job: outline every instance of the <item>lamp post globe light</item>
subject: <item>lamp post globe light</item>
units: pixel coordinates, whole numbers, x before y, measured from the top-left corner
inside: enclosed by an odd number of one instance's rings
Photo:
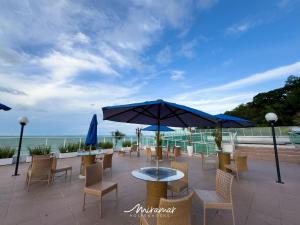
[[[19,124],[20,122],[21,128],[19,142],[17,157],[16,165],[15,168],[15,172],[13,176],[18,176],[19,174],[18,175],[18,170],[20,155],[21,148],[22,144],[22,140],[23,136],[24,126],[29,123],[29,119],[28,121],[27,117],[20,117],[18,120]]]
[[[276,121],[277,123],[278,118],[276,114],[271,112],[265,115],[265,118],[271,127],[273,140],[274,149],[275,159],[277,174],[277,181],[275,182],[283,184],[282,180],[281,179],[280,169],[279,162],[277,146],[276,139],[275,130],[275,126],[274,128]]]

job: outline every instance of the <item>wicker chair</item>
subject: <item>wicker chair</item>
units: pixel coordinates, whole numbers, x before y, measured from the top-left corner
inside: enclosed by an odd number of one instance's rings
[[[147,157],[147,160],[148,162],[150,157],[150,161],[157,159],[156,158],[156,152],[151,150],[151,148],[150,147],[146,147],[145,152],[145,153]]]
[[[202,169],[206,169],[208,165],[213,165],[213,167],[217,169],[218,167],[218,157],[216,153],[213,153],[206,155],[202,152],[199,154],[201,154],[202,164]]]
[[[170,200],[162,198],[160,199],[159,208],[167,209],[171,208],[171,210],[174,206],[175,210],[173,213],[161,212],[159,214],[153,215],[141,215],[140,221],[140,225],[191,225],[191,217],[192,199],[193,193],[192,191],[189,195],[179,199],[174,199]]]
[[[188,164],[186,163],[181,163],[173,161],[171,161],[171,168],[173,168],[181,171],[184,173],[184,177],[181,179],[176,181],[170,182],[168,184],[168,190],[172,191],[171,192],[171,196],[173,197],[173,192],[179,193],[184,191],[185,190],[186,190],[188,194]]]
[[[176,162],[176,158],[174,152],[174,148],[176,147],[173,147],[172,151],[169,145],[167,148],[167,154],[166,152],[167,159],[172,160],[173,158]]]
[[[55,176],[56,173],[60,173],[64,172],[65,174],[65,181],[66,181],[68,173],[69,170],[70,172],[70,180],[71,182],[72,174],[72,166],[68,166],[57,168],[57,159],[58,158],[54,157],[52,159],[51,176],[51,180],[53,184]]]
[[[114,190],[116,191],[116,202],[118,198],[118,187],[117,183],[112,182],[102,181],[102,163],[96,163],[86,167],[86,175],[85,186],[83,190],[84,194],[83,208],[83,212],[85,210],[85,206],[86,194],[93,195],[99,197],[100,197],[100,217],[102,217],[102,197],[106,194]]]
[[[131,147],[130,151],[129,152],[131,158],[131,153],[135,153],[136,152],[138,156],[138,150],[139,152],[138,145],[137,144],[133,144]]]
[[[112,161],[113,153],[110,154],[105,154],[103,158],[103,171],[108,168],[110,169],[110,173],[112,177]]]
[[[51,180],[51,173],[52,159],[49,154],[46,156],[32,156],[32,162],[29,168],[28,169],[26,180],[27,188],[28,193],[30,188],[31,182],[39,181],[37,182],[48,182],[48,186],[50,184]]]
[[[237,180],[238,182],[239,180],[239,173],[241,172],[248,171],[247,158],[247,156],[240,156],[240,155],[235,157],[234,163],[229,164],[225,165],[225,168],[230,170],[234,172],[235,172]]]
[[[203,216],[204,220],[204,225],[206,224],[206,209],[219,209],[230,210],[232,211],[233,225],[235,225],[234,209],[232,199],[232,189],[233,177],[232,175],[221,170],[217,169],[216,180],[216,189],[215,191],[205,190],[200,190],[198,189],[194,190],[197,197],[202,203],[203,204],[204,214]]]

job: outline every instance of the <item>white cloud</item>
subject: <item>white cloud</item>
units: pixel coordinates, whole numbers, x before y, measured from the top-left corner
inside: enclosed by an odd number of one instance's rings
[[[183,43],[181,47],[180,54],[184,56],[184,57],[191,58],[195,56],[194,48],[197,46],[198,42],[198,40],[196,39],[194,39],[188,42]]]
[[[197,5],[200,9],[205,10],[212,8],[215,4],[217,4],[219,0],[197,0]]]
[[[175,81],[182,80],[185,78],[185,72],[181,70],[173,70],[175,71],[171,71],[171,76],[170,78]]]
[[[226,33],[229,34],[233,35],[237,34],[241,34],[244,33],[258,25],[258,23],[253,21],[246,21],[239,23],[229,26],[231,27],[226,28]]]
[[[171,59],[171,48],[168,46],[165,47],[159,51],[156,57],[156,61],[161,64],[166,64],[170,63]]]

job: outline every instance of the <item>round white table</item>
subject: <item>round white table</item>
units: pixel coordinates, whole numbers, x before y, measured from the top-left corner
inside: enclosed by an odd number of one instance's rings
[[[166,167],[160,167],[157,171],[157,167],[146,167],[138,169],[132,171],[132,176],[133,176],[138,179],[143,180],[147,182],[147,191],[146,206],[149,207],[153,207],[157,208],[159,205],[160,198],[167,198],[167,183],[173,181],[179,180],[183,178],[184,177],[184,173],[179,170],[174,169]]]

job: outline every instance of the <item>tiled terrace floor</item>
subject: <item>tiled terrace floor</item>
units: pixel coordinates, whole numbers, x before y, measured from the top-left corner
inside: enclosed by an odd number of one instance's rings
[[[76,158],[60,160],[59,164],[73,165],[73,176],[71,182],[65,182],[63,177],[58,177],[53,185],[48,187],[44,184],[33,184],[29,194],[25,187],[25,176],[29,164],[21,164],[20,169],[21,176],[11,177],[15,166],[0,166],[0,225],[32,224],[45,225],[49,224],[56,225],[66,224],[71,225],[83,224],[88,225],[98,224],[105,225],[131,225],[138,224],[138,218],[131,217],[122,211],[132,208],[135,204],[144,202],[146,193],[145,183],[132,177],[131,170],[151,164],[143,157],[138,158],[134,155],[132,158],[115,156],[113,160],[113,175],[111,179],[108,170],[105,175],[105,179],[117,181],[119,185],[119,200],[117,206],[114,200],[114,192],[105,196],[103,202],[103,218],[99,219],[98,199],[88,196],[86,212],[82,212],[82,205],[83,195],[81,191],[83,186],[83,180],[78,179],[80,159]],[[233,193],[233,199],[235,207],[237,225],[300,225],[300,164],[281,163],[282,175],[285,185],[275,184],[275,167],[273,162],[261,161],[249,161],[249,172],[242,175],[239,184],[234,180]],[[214,169],[201,170],[201,158],[193,157],[181,157],[180,161],[187,161],[190,166],[189,176],[191,188],[214,189],[215,173]],[[227,211],[220,211],[218,215],[213,209],[207,212],[207,225],[217,224],[222,225],[232,224],[231,213]],[[194,198],[192,212],[192,221],[194,225],[203,223],[202,208],[200,203]],[[169,162],[163,162],[167,167]]]

